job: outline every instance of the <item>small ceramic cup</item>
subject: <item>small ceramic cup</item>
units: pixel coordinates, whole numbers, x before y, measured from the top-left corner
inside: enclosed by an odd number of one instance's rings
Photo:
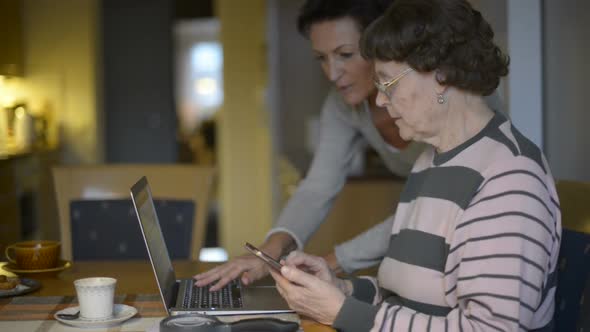
[[[54,241],[33,240],[33,241],[18,242],[5,248],[5,255],[10,262],[16,264],[20,269],[37,270],[48,269],[56,267],[58,263],[60,251],[60,242]]]
[[[75,280],[74,283],[79,304],[80,316],[87,319],[103,319],[112,317],[113,313],[115,288],[117,280],[113,278],[103,277],[94,277]]]

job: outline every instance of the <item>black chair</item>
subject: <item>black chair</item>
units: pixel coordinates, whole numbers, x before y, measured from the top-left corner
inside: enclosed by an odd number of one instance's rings
[[[554,318],[555,332],[580,331],[576,329],[579,320],[584,319],[588,320],[590,316],[590,311],[583,312],[581,305],[585,286],[589,284],[590,272],[590,234],[573,231],[565,228],[562,233],[562,239],[560,251],[557,289],[556,294],[556,304]]]
[[[141,232],[134,208],[130,199],[106,199],[104,200],[75,200],[70,203],[71,237],[74,260],[103,260],[148,259],[147,251]],[[169,254],[172,259],[190,259],[191,236],[193,225],[193,218],[196,208],[194,202],[187,200],[154,200],[156,209]]]
[[[159,200],[156,207],[167,244],[173,258],[186,258],[197,261],[204,240],[206,216],[215,175],[215,168],[175,164],[108,164],[104,165],[62,166],[52,169],[57,200],[60,225],[60,237],[62,245],[62,258],[66,260],[85,259],[112,258],[120,256],[128,259],[144,257],[144,246],[138,222],[134,215],[130,197],[130,187],[143,176],[147,177],[155,200]],[[177,218],[184,218],[182,225],[174,223]],[[81,218],[78,222],[74,222],[73,217]],[[190,241],[187,250],[185,241]],[[176,215],[180,210],[182,217]],[[91,239],[100,237],[100,241]]]
[[[590,332],[590,278],[588,278],[583,296],[582,297],[581,305],[580,316],[578,324],[577,331],[582,332]]]
[[[557,181],[556,186],[560,202],[563,227],[558,267],[555,314],[554,315],[554,332],[582,331],[575,326],[589,324],[590,314],[589,305],[582,303],[590,301],[586,296],[584,300],[584,291],[589,292],[590,278],[590,183],[571,181]]]

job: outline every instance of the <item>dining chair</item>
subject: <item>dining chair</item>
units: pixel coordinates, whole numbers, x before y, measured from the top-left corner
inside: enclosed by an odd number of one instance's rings
[[[588,278],[584,292],[582,298],[581,304],[580,317],[578,322],[578,326],[576,331],[582,332],[586,332],[590,331],[590,278]]]
[[[211,191],[215,176],[214,168],[189,165],[161,164],[103,164],[83,166],[59,166],[52,169],[58,209],[63,260],[119,259],[147,259],[147,253],[141,232],[130,197],[130,187],[144,175],[149,181],[163,233],[172,259],[184,259],[197,260],[204,240],[206,219]]]
[[[557,276],[556,304],[554,318],[555,331],[581,331],[576,326],[588,325],[589,316],[588,305],[583,306],[584,298],[584,292],[588,293],[590,284],[590,183],[560,180],[556,182],[556,186],[560,202],[560,208],[562,216],[562,233]]]

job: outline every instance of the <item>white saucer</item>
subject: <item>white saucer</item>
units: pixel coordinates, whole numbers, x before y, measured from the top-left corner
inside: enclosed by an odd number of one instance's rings
[[[137,308],[123,304],[114,304],[113,315],[112,317],[101,319],[89,319],[81,317],[71,320],[58,317],[58,314],[74,314],[80,310],[78,306],[66,308],[55,313],[54,318],[64,324],[76,327],[89,328],[99,328],[117,325],[137,314]]]

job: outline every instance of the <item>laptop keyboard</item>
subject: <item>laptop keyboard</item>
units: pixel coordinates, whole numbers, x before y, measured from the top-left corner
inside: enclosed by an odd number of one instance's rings
[[[191,280],[186,280],[187,283],[190,283],[190,292],[185,293],[183,304],[185,308],[193,308],[208,309],[212,308],[221,309],[225,309],[242,308],[241,284],[239,280],[234,280],[218,291],[211,292],[209,291],[210,285],[199,287],[195,286]]]

